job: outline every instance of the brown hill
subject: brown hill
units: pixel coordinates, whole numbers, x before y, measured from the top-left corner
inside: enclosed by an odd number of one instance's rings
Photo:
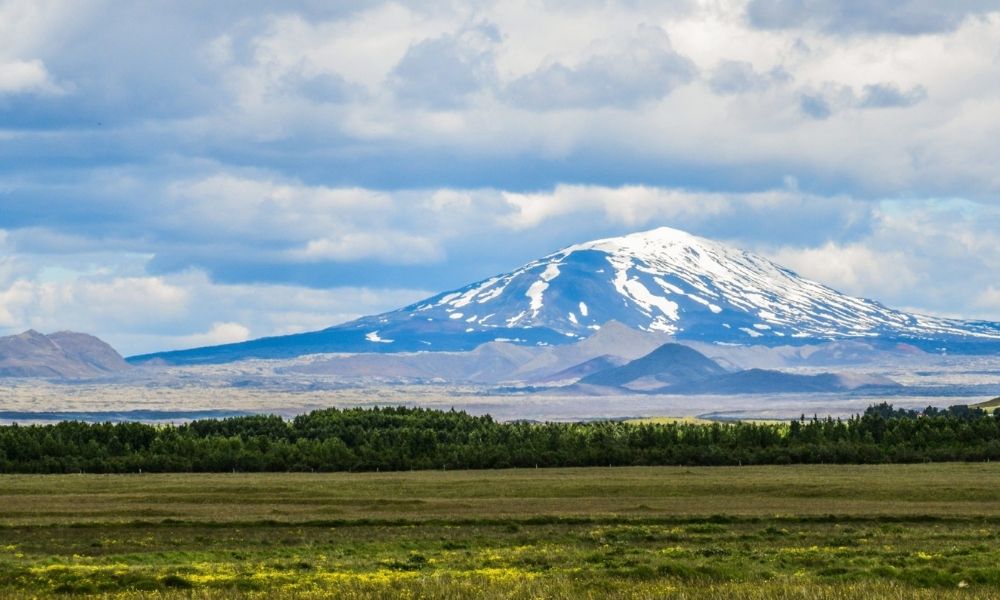
[[[0,338],[0,377],[28,377],[79,378],[99,376],[126,370],[131,368],[112,347],[98,338],[86,334],[71,332],[62,332],[46,335],[30,330],[20,334]]]

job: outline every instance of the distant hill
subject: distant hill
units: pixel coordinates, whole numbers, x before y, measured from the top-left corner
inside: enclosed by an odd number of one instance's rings
[[[975,405],[973,406],[984,409],[993,409],[1000,408],[1000,397],[998,397]]]
[[[623,365],[588,375],[580,380],[581,384],[611,386],[624,386],[639,379],[651,377],[665,384],[671,384],[701,380],[725,374],[725,370],[715,362],[690,347],[675,343],[666,343],[649,354]]]
[[[19,334],[0,338],[0,377],[86,378],[120,372],[130,368],[119,353],[106,343],[91,335],[66,331],[45,335],[33,330]]]
[[[711,359],[690,347],[675,343],[666,343],[647,355],[622,365],[604,369],[581,378],[577,384],[587,389],[591,386],[625,388],[636,391],[672,394],[733,394],[842,392],[864,387],[900,387],[895,382],[885,377],[847,376],[831,373],[824,373],[809,375],[757,368],[730,372]]]
[[[825,373],[813,375],[804,375],[764,369],[750,369],[706,380],[682,382],[665,389],[670,393],[705,394],[750,394],[773,393],[814,393],[847,391],[855,388],[844,378],[834,373]]]

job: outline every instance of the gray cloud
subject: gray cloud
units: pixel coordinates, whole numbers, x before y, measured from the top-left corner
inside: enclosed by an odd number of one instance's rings
[[[805,115],[813,119],[821,120],[826,119],[832,115],[832,110],[828,100],[822,94],[802,93],[799,98],[799,104],[800,108]]]
[[[851,87],[831,82],[827,82],[817,89],[802,90],[799,95],[799,107],[804,115],[812,119],[821,120],[827,119],[837,112],[845,110],[858,110],[911,107],[926,99],[927,93],[925,86],[918,85],[904,91],[898,84],[887,82],[865,85],[860,95]]]
[[[747,7],[747,18],[754,27],[769,29],[807,28],[838,34],[877,33],[891,33],[903,35],[913,35],[948,32],[957,28],[966,17],[973,15],[982,14],[1000,9],[994,0],[851,0],[841,1],[819,0],[751,0]]]
[[[718,95],[735,95],[750,92],[762,92],[773,86],[791,81],[791,77],[782,67],[777,67],[767,72],[763,73],[756,71],[750,62],[727,60],[719,64],[713,71],[708,81],[710,89]]]
[[[80,176],[107,164],[159,164],[177,156],[201,158],[210,163],[260,167],[318,183],[379,187],[490,186],[533,189],[565,182],[627,183],[743,189],[772,185],[791,172],[808,188],[867,194],[914,193],[991,196],[1000,188],[993,166],[981,159],[997,151],[992,58],[998,51],[995,19],[951,37],[939,47],[906,37],[888,38],[874,55],[863,38],[829,41],[813,30],[802,30],[790,41],[784,33],[748,32],[742,15],[713,13],[735,31],[760,36],[759,46],[740,48],[743,33],[716,41],[704,60],[719,67],[682,95],[670,92],[691,79],[697,36],[677,37],[675,50],[658,27],[636,29],[654,13],[662,27],[696,32],[704,8],[675,18],[634,3],[592,5],[552,12],[543,8],[531,19],[503,17],[508,12],[487,2],[460,10],[441,2],[412,7],[374,1],[326,13],[320,3],[289,3],[276,14],[262,4],[218,3],[199,11],[189,2],[174,10],[109,9],[104,3],[14,55],[21,61],[41,60],[53,82],[66,87],[65,95],[0,97],[0,171],[23,177]],[[889,136],[879,127],[859,132],[857,149],[829,143],[802,153],[797,144],[798,128],[823,115],[829,120],[864,109],[912,106],[924,97],[919,88],[890,89],[893,81],[920,81],[938,102],[916,117],[905,110],[886,111],[883,116],[903,119],[916,136]],[[777,85],[786,74],[751,67],[780,60],[794,82],[840,77],[835,86],[854,86],[850,99],[826,90]],[[886,81],[847,81],[874,61]],[[760,95],[740,104],[713,102],[708,93]],[[504,23],[503,39],[470,23]],[[594,18],[612,14],[617,17],[591,32]],[[452,115],[428,115],[425,108],[448,109]],[[793,123],[780,116],[797,113],[808,118]],[[788,51],[793,40],[812,52]],[[916,157],[920,168],[892,157]],[[744,60],[717,64],[714,55]],[[554,32],[539,40],[536,27]],[[817,70],[839,64],[837,74]],[[426,29],[451,33],[427,37]],[[887,148],[875,156],[864,148]]]
[[[627,108],[662,98],[676,88],[693,80],[697,73],[697,68],[691,60],[673,50],[668,36],[659,26],[641,25],[633,38],[612,51],[593,55],[574,68],[558,62],[539,69],[512,82],[506,90],[507,97],[518,106],[532,109],[589,108],[608,106]]]
[[[905,107],[912,106],[924,100],[928,95],[925,87],[918,85],[904,92],[898,85],[891,83],[880,83],[864,86],[858,107],[865,108],[876,108]]]
[[[393,87],[400,100],[434,108],[450,108],[463,105],[468,96],[494,83],[496,78],[493,49],[502,40],[497,26],[487,23],[481,23],[455,33],[421,41],[411,46],[389,76]]]
[[[359,86],[350,84],[342,77],[336,74],[326,73],[311,75],[297,73],[286,78],[285,82],[288,91],[294,95],[300,96],[313,102],[339,104],[357,98],[365,97],[363,91]]]

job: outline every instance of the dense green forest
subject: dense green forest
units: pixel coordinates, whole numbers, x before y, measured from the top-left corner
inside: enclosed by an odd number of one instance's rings
[[[788,423],[730,422],[713,424],[598,422],[574,423],[504,423],[462,412],[406,408],[319,410],[287,421],[275,416],[248,416],[217,420],[200,420],[177,426],[161,426],[138,423],[96,424],[65,422],[52,425],[0,427],[0,473],[60,473],[328,471],[356,471],[434,469],[479,469],[627,465],[737,465],[809,463],[881,463],[943,461],[980,461],[1000,459],[1000,409],[992,413],[964,406],[918,411],[898,410],[884,403],[848,420],[805,418]]]

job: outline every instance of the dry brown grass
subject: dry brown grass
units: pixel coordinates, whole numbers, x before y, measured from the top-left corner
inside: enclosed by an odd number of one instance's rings
[[[764,466],[760,467],[657,467],[437,472],[305,474],[208,474],[0,476],[0,524],[39,524],[167,518],[223,522],[274,519],[285,521],[328,519],[440,519],[515,518],[535,515],[568,516],[734,515],[738,516],[813,515],[909,515],[1000,516],[1000,463],[973,464]]]

